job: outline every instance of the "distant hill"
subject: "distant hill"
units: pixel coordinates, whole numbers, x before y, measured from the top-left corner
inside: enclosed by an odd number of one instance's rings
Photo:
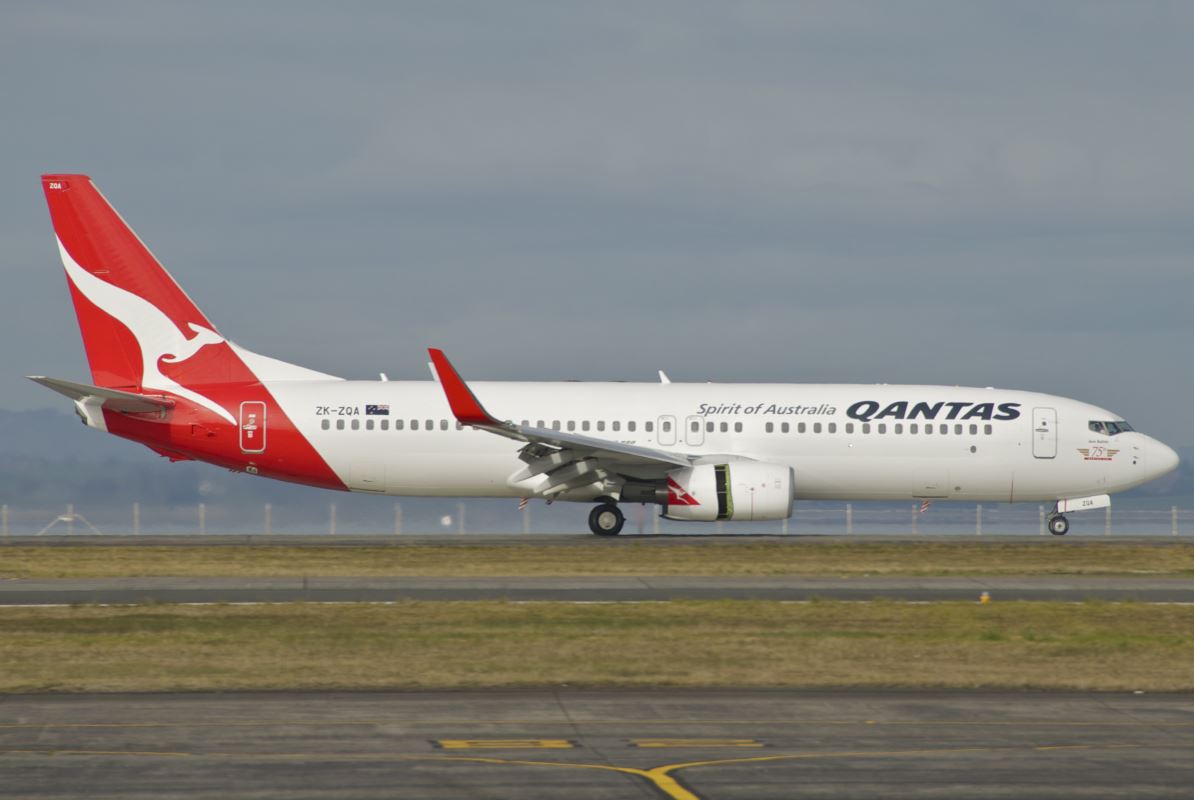
[[[327,531],[330,504],[336,504],[339,531],[393,531],[396,503],[400,504],[406,529],[426,531],[455,531],[460,501],[452,498],[396,498],[328,491],[230,472],[215,466],[193,462],[172,463],[142,445],[84,427],[74,414],[50,410],[0,411],[0,503],[9,505],[13,530],[36,531],[70,504],[105,531],[128,527],[133,502],[143,506],[143,530],[165,527],[192,530],[200,502],[208,506],[209,530],[260,531],[263,504],[271,503],[275,530]],[[466,501],[466,520],[471,530],[521,531],[522,520],[515,499]],[[563,503],[548,507],[539,504],[534,511],[537,527],[549,525],[561,531],[587,530],[585,508]],[[453,518],[446,526],[441,522],[446,515]]]
[[[455,530],[455,520],[443,527],[441,517],[456,515],[460,501],[450,498],[391,498],[332,492],[232,473],[210,465],[191,462],[172,463],[141,445],[85,428],[73,414],[50,410],[0,411],[0,499],[36,530],[69,503],[86,513],[89,519],[110,521],[108,527],[127,524],[134,501],[146,508],[145,527],[153,527],[149,509],[158,509],[155,519],[183,526],[191,525],[199,502],[210,506],[211,530],[220,527],[222,520],[238,530],[261,524],[263,503],[272,503],[276,529],[326,530],[330,504],[336,503],[341,529],[392,530],[396,503],[400,503],[408,529]],[[1194,446],[1179,450],[1184,462],[1176,473],[1149,485],[1117,497],[1117,505],[1165,509],[1171,504],[1194,508]],[[522,529],[516,499],[466,501],[468,528],[513,531]],[[536,502],[532,508],[536,529],[586,531],[584,506],[562,503],[549,506]],[[677,527],[665,522],[664,529],[706,532],[706,526]],[[829,504],[801,504],[797,509]]]

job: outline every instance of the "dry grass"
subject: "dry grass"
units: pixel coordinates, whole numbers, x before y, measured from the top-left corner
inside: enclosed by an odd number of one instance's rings
[[[0,608],[0,691],[436,687],[503,687],[555,685],[1025,687],[1170,690],[1194,690],[1194,607],[1172,605],[1011,603],[1003,604],[802,603],[713,601],[594,605],[495,602],[401,603],[390,605],[329,605]]]
[[[0,578],[136,577],[143,576],[479,576],[685,575],[758,576],[793,575],[961,575],[1104,574],[1194,575],[1194,543],[1172,542],[1127,543],[1051,539],[1016,542],[852,542],[813,540],[673,543],[602,541],[581,544],[477,545],[394,544],[359,547],[307,546],[83,547],[0,547]]]

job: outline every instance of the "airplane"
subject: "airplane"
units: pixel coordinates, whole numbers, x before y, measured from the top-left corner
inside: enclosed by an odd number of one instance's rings
[[[922,385],[873,385],[672,383],[662,371],[659,382],[466,382],[441,349],[429,349],[433,381],[348,380],[254,353],[224,337],[176,283],[85,174],[46,174],[42,182],[91,372],[90,385],[36,375],[29,378],[71,399],[83,424],[145,445],[171,461],[198,460],[243,473],[336,490],[388,495],[501,497],[593,503],[588,522],[592,533],[609,537],[623,530],[622,503],[656,504],[664,518],[689,521],[786,520],[798,500],[1051,502],[1047,528],[1058,536],[1069,531],[1066,513],[1108,507],[1111,494],[1138,486],[1178,467],[1178,454],[1109,411],[1077,400],[1026,391]]]

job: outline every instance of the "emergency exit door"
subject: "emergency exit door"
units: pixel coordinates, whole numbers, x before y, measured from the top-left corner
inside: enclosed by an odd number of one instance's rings
[[[676,425],[676,417],[669,415],[659,416],[657,423],[658,425],[657,443],[662,446],[674,446],[677,440]]]
[[[1033,453],[1036,458],[1054,458],[1057,453],[1057,414],[1055,409],[1049,408],[1033,408]]]
[[[258,401],[246,401],[240,405],[240,447],[243,453],[249,454],[264,453],[266,445],[266,403]]]

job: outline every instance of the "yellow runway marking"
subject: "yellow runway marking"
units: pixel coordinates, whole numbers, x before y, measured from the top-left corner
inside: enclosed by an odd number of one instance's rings
[[[702,800],[699,796],[678,781],[674,773],[687,769],[781,761],[871,757],[892,757],[987,752],[1072,750],[1131,748],[1143,746],[1132,744],[1112,744],[1108,745],[1058,745],[1029,747],[979,747],[939,748],[881,751],[849,751],[821,753],[789,754],[684,762],[643,769],[613,765],[504,759],[483,757],[451,756],[409,756],[411,760],[419,759],[527,766],[599,770],[642,777],[672,800]]]
[[[572,741],[564,739],[441,739],[433,741],[436,745],[444,749],[571,749],[575,746]]]

